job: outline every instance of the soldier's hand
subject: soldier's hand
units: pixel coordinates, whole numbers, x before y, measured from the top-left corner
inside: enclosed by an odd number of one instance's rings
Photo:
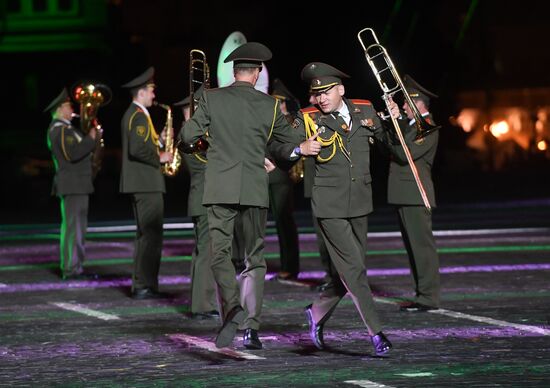
[[[166,128],[164,128],[160,135],[160,137],[162,141],[163,144],[166,144],[166,138],[167,132]]]
[[[399,109],[399,105],[398,107],[397,102],[396,104],[390,96],[389,100],[390,104],[389,103],[390,110],[390,114],[393,118],[397,119],[401,117],[401,113]]]
[[[95,140],[97,135],[97,131],[96,127],[93,127],[89,130],[88,135],[94,140]]]
[[[300,151],[301,155],[306,156],[312,156],[316,155],[320,152],[321,148],[321,144],[320,142],[316,140],[319,134],[318,130],[317,132],[305,141],[300,144]]]
[[[160,162],[163,163],[171,163],[173,159],[173,154],[169,152],[160,152]]]
[[[274,170],[275,170],[276,166],[275,165],[270,159],[266,158],[264,158],[264,167],[267,173],[269,173]]]

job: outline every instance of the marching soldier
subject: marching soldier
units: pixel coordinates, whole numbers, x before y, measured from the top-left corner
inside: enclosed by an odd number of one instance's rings
[[[45,108],[44,112],[50,112],[52,117],[48,132],[48,146],[51,152],[56,171],[51,194],[59,196],[62,219],[60,234],[60,267],[62,280],[94,278],[97,276],[83,273],[83,263],[85,259],[85,239],[88,221],[89,195],[94,192],[92,173],[92,154],[96,146],[96,139],[97,131],[95,127],[91,128],[87,135],[71,124],[71,119],[74,112],[67,89],[65,87],[58,96]]]
[[[203,205],[207,206],[207,211],[212,251],[212,270],[221,296],[223,324],[216,338],[216,347],[224,347],[230,345],[240,324],[245,329],[243,343],[246,348],[257,349],[262,347],[258,334],[262,304],[266,265],[263,251],[268,202],[268,175],[264,165],[267,145],[272,138],[286,144],[286,153],[289,159],[300,140],[299,136],[286,121],[281,113],[275,98],[254,89],[262,67],[262,62],[271,59],[271,50],[259,43],[249,42],[231,52],[224,62],[233,61],[235,82],[227,87],[204,91],[194,115],[185,125],[182,139],[187,143],[194,143],[208,132],[208,163],[206,169]],[[234,267],[231,261],[231,250],[235,217],[241,214],[245,238],[246,268],[241,274],[242,282],[241,298],[239,302],[239,290]],[[302,143],[306,155],[313,154],[311,141]],[[246,314],[241,306],[246,307]]]
[[[404,303],[400,306],[401,311],[408,311],[419,312],[438,309],[440,301],[440,290],[439,259],[432,230],[432,222],[431,213],[426,210],[412,174],[402,147],[397,139],[392,136],[390,142],[391,157],[388,182],[388,203],[396,206],[399,217],[399,223],[402,236],[408,255],[415,288],[415,297],[413,301]],[[434,131],[422,139],[414,141],[416,134],[415,118],[410,107],[406,101],[403,106],[409,120],[408,126],[402,131],[406,141],[432,208],[436,207],[434,188],[431,172],[438,144],[439,131]],[[403,81],[408,92],[418,111],[428,123],[434,124],[433,118],[429,111],[430,98],[438,97],[406,75]]]
[[[159,137],[154,127],[147,109],[152,106],[155,95],[154,91],[155,85],[153,80],[154,68],[150,67],[144,73],[122,86],[130,91],[132,102],[122,118],[121,126],[122,132],[122,171],[120,181],[120,192],[131,194],[133,209],[137,227],[135,245],[131,296],[135,299],[144,299],[157,298],[161,296],[158,290],[158,276],[160,265],[163,236],[163,225],[165,184],[163,175],[160,168],[162,163],[169,163],[172,159],[172,154],[167,152],[161,152]]]
[[[204,188],[204,176],[207,160],[204,151],[191,154],[182,153],[186,165],[190,174],[190,188],[188,198],[187,214],[192,217],[194,228],[194,234],[195,246],[192,253],[191,272],[191,306],[190,317],[194,319],[214,319],[219,317],[216,305],[216,297],[214,277],[212,272],[209,247],[210,241],[208,229],[208,222],[206,208],[202,204],[202,199]],[[190,117],[190,96],[174,104],[182,108],[184,116],[183,126]],[[200,98],[203,89],[201,86],[194,95],[195,101]],[[178,141],[182,139],[183,131],[179,130]]]
[[[334,279],[334,287],[328,288],[305,310],[310,328],[310,337],[317,348],[324,349],[323,327],[342,298],[349,292],[359,313],[369,332],[376,354],[381,355],[387,353],[392,346],[382,331],[366,275],[365,260],[367,229],[367,216],[372,210],[371,176],[369,162],[370,148],[374,136],[382,139],[384,134],[379,120],[370,102],[366,100],[350,100],[344,97],[345,91],[342,81],[347,75],[332,66],[318,62],[307,64],[302,71],[302,77],[310,86],[310,92],[315,98],[316,106],[302,110],[294,125],[305,128],[306,137],[313,133],[318,133],[317,141],[323,146],[316,160],[314,183],[312,193],[312,210],[319,223],[321,231],[332,261],[339,275],[339,279]],[[398,108],[395,104],[392,114],[398,115]]]

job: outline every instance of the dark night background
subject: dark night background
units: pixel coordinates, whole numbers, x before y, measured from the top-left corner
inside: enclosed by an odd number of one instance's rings
[[[473,91],[488,96],[477,109],[487,110],[496,105],[524,107],[535,117],[535,108],[550,107],[549,40],[550,35],[549,7],[545,1],[384,1],[333,3],[330,7],[318,8],[311,2],[225,2],[223,6],[215,3],[168,0],[99,1],[73,0],[1,0],[0,5],[0,81],[3,87],[0,141],[2,172],[1,224],[55,223],[59,221],[58,200],[49,196],[53,169],[46,143],[46,130],[51,117],[41,111],[64,86],[70,86],[80,79],[98,80],[111,86],[114,94],[112,102],[98,111],[105,132],[106,153],[102,170],[95,183],[96,193],[91,197],[90,222],[132,218],[129,200],[118,193],[120,162],[120,120],[131,99],[120,86],[152,65],[156,67],[157,101],[171,104],[188,95],[189,49],[196,48],[205,51],[212,73],[213,87],[216,82],[215,70],[222,43],[232,31],[241,31],[249,41],[260,41],[272,49],[273,59],[267,63],[270,79],[280,78],[305,106],[307,102],[306,87],[299,78],[302,67],[310,61],[327,62],[353,76],[346,84],[347,97],[371,99],[379,111],[383,108],[379,87],[365,60],[356,35],[363,27],[374,27],[402,76],[408,73],[441,97],[431,105],[435,118],[442,126],[438,154],[433,171],[439,204],[537,199],[550,197],[548,152],[517,151],[497,168],[483,162],[466,144],[468,135],[450,119],[470,104],[464,96]],[[187,174],[182,171],[176,178],[167,178],[166,218],[185,217],[188,182]],[[373,153],[375,208],[385,206],[387,160],[379,153]],[[157,130],[164,125],[164,111],[151,108]],[[299,184],[296,195],[298,209],[308,208]],[[181,113],[175,111],[174,128],[180,129]],[[51,9],[75,11],[61,18]],[[528,97],[514,100],[517,93]]]

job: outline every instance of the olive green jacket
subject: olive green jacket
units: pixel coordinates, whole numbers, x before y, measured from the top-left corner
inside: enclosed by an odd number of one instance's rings
[[[203,205],[218,204],[238,204],[246,206],[269,207],[268,186],[268,175],[264,167],[264,160],[268,143],[274,139],[284,144],[289,161],[293,150],[300,142],[300,136],[287,122],[280,110],[276,99],[255,89],[251,83],[238,81],[227,87],[206,90],[199,100],[197,109],[191,119],[184,124],[183,141],[187,143],[194,143],[208,131],[208,146],[207,155],[208,160],[205,176],[205,186],[203,200]]]
[[[366,215],[373,210],[370,165],[370,147],[375,138],[383,139],[384,133],[379,119],[370,102],[366,100],[354,100],[344,99],[351,115],[352,123],[351,130],[348,134],[331,114],[325,114],[313,107],[301,110],[295,124],[304,128],[304,116],[308,115],[312,118],[320,133],[319,138],[324,142],[333,137],[339,137],[342,141],[342,149],[337,140],[331,145],[323,146],[319,155],[315,160],[315,173],[313,178],[312,199],[312,209],[315,216],[319,218],[348,218]],[[324,161],[319,159],[329,159]]]
[[[126,193],[165,192],[165,186],[164,177],[160,169],[159,145],[158,138],[152,123],[143,110],[137,105],[132,103],[125,113],[121,121],[122,157],[122,170],[120,178],[120,192]]]
[[[408,164],[403,148],[399,142],[394,139],[389,142],[391,154],[388,183],[388,203],[399,205],[423,205],[423,202],[410,167]],[[417,169],[420,179],[425,190],[431,207],[436,207],[435,194],[431,171],[437,149],[439,135],[439,131],[435,131],[423,139],[415,142],[416,130],[414,123],[409,125],[407,122],[407,127],[402,126],[404,138],[409,149]],[[432,115],[427,115],[426,120],[433,124]]]
[[[48,146],[52,154],[56,172],[54,178],[52,188],[52,195],[83,194],[88,194],[94,192],[92,173],[92,153],[95,148],[95,140],[94,140],[69,123],[55,118],[50,124],[48,131]]]

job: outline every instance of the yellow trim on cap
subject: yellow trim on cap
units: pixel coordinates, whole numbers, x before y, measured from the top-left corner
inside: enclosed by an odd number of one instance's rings
[[[333,82],[333,83],[326,85],[315,87],[310,87],[311,90],[325,89],[326,88],[332,87],[339,84],[338,82]]]

